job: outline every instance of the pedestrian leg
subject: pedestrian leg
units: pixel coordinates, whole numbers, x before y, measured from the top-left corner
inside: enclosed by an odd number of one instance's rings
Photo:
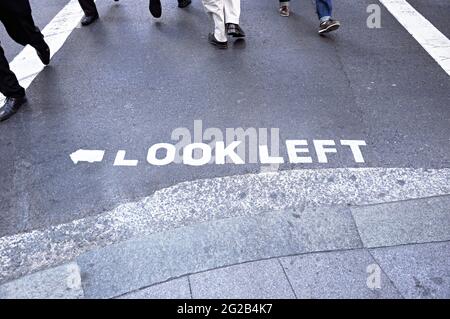
[[[226,24],[230,23],[239,25],[241,10],[241,1],[239,0],[224,0],[225,21]]]
[[[221,42],[227,42],[227,38],[225,30],[224,4],[224,0],[202,0],[206,11],[209,16],[214,23],[214,35],[217,40]]]
[[[98,17],[99,15],[94,0],[78,0],[80,5],[84,12],[86,17]]]
[[[9,64],[4,54],[3,48],[2,48],[0,43],[0,91],[4,96],[9,97],[22,97],[25,95],[25,91],[20,85],[14,73],[10,69]]]

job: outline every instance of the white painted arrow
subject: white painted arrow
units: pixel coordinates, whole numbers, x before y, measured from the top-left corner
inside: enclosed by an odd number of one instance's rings
[[[80,149],[75,152],[69,155],[74,164],[78,164],[80,162],[87,162],[89,163],[102,162],[105,152],[104,150],[88,150]]]

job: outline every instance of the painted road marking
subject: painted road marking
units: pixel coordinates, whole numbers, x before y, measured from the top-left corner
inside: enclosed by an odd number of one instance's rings
[[[251,143],[247,146],[244,135],[242,140],[233,141],[228,144],[217,139],[212,143],[192,143],[181,145],[176,145],[168,143],[158,143],[151,146],[147,152],[147,163],[151,165],[161,166],[165,166],[176,162],[176,154],[182,153],[182,164],[190,166],[202,166],[210,164],[222,165],[229,163],[240,165],[259,162],[264,165],[274,165],[270,168],[278,167],[277,165],[285,163],[298,164],[311,164],[315,161],[322,164],[327,164],[329,161],[327,154],[333,154],[338,153],[337,145],[344,146],[346,152],[351,152],[355,163],[365,163],[361,147],[368,144],[363,140],[341,140],[337,142],[333,140],[323,140],[313,139],[315,157],[309,156],[310,150],[306,147],[309,145],[308,140],[286,140],[284,144],[288,154],[287,158],[270,155],[269,149],[267,145]],[[105,150],[96,150],[80,149],[75,152],[71,153],[70,157],[74,164],[78,164],[78,162],[86,162],[93,163],[102,161],[105,153]],[[127,150],[119,150],[116,154],[114,166],[123,166],[134,167],[139,164],[139,159],[125,159],[127,156]],[[237,148],[241,145],[251,148],[257,148],[258,158],[254,161],[246,161],[245,148],[243,154],[238,154]],[[162,158],[157,156],[158,151],[164,150],[166,154]],[[195,150],[201,150],[199,158],[195,156]],[[280,144],[278,142],[276,153],[280,153]]]
[[[89,163],[102,162],[105,154],[105,150],[89,150],[79,149],[79,150],[69,155],[74,164],[78,164],[80,162],[87,162]]]
[[[276,211],[295,208],[306,209],[323,206],[364,205],[375,204],[445,195],[450,195],[450,169],[431,170],[400,168],[341,168],[337,169],[313,169],[282,171],[275,173],[249,174],[185,182],[157,191],[152,195],[137,202],[126,203],[111,211],[94,216],[47,228],[0,238],[0,283],[26,274],[30,272],[72,260],[86,251],[136,237],[223,218],[254,215],[269,211]]]
[[[71,0],[50,22],[42,31],[50,48],[52,58],[58,51],[59,51],[74,29],[76,28],[84,14],[77,0]],[[16,75],[21,85],[26,89],[30,86],[32,82],[45,67],[39,59],[33,47],[26,46],[13,60],[10,64],[11,69]],[[0,105],[4,104],[4,96],[0,94]]]
[[[431,23],[417,11],[405,0],[379,0],[400,23],[432,57],[444,70],[450,76],[450,40],[443,34]]]

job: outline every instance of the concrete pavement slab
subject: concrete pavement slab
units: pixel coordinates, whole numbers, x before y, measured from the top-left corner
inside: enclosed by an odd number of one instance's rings
[[[177,229],[113,245],[81,255],[77,260],[81,268],[84,292],[87,297],[109,298],[150,285],[188,274],[200,272],[219,267],[250,261],[307,252],[361,247],[360,241],[348,210],[327,208],[307,211],[289,211],[266,213],[259,216],[232,218]]]
[[[192,291],[193,299],[291,299],[295,297],[291,287],[278,260],[274,259],[242,264],[210,271],[190,276]]]
[[[81,279],[78,265],[75,263],[70,263],[35,273],[2,285],[0,287],[0,299],[76,299],[85,297],[81,286]]]
[[[370,274],[367,271],[369,266],[373,266],[377,267],[376,263],[369,253],[365,250],[353,250],[347,251],[317,253],[281,258],[282,264],[286,271],[288,277],[298,298],[311,298],[315,299],[340,298],[399,298],[401,296],[385,274],[380,271],[380,286],[368,286],[367,282]]]
[[[444,196],[421,200],[415,200],[360,207],[352,207],[351,209],[362,240],[365,247],[375,247],[396,245],[414,243],[422,243],[434,241],[445,241],[450,240],[450,196]]]
[[[443,212],[448,211],[450,208],[450,196],[439,196],[435,198],[435,197],[429,199],[427,204],[433,207],[438,211],[442,213]]]
[[[372,249],[371,252],[377,262],[393,282],[400,292],[406,298],[442,298],[446,299],[450,298],[450,242],[444,242],[440,243],[434,243]]]

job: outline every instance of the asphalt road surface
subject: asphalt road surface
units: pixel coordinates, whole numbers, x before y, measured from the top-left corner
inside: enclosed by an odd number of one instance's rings
[[[307,168],[383,167],[437,169],[450,167],[450,77],[384,6],[373,0],[344,0],[336,2],[335,15],[344,26],[336,33],[321,38],[317,33],[318,24],[312,0],[293,1],[291,18],[280,18],[275,0],[243,1],[241,24],[247,34],[245,41],[234,41],[226,51],[217,50],[206,43],[210,25],[199,0],[187,9],[177,9],[175,0],[165,1],[163,17],[157,21],[148,14],[147,1],[122,1],[118,3],[104,0],[98,2],[101,19],[90,27],[74,29],[63,46],[27,90],[29,105],[8,121],[0,124],[0,236],[12,235],[67,222],[110,210],[122,203],[138,200],[164,188],[186,181],[261,172],[261,164],[188,166],[179,164],[157,167],[145,163],[148,148],[155,143],[172,143],[171,134],[177,128],[184,127],[194,131],[194,120],[202,120],[204,128],[278,128],[281,139],[364,140],[368,144],[363,149],[365,163],[356,163],[350,153],[338,147],[338,152],[329,156],[329,163],[319,163],[315,158],[312,164],[281,164],[280,170]],[[450,37],[449,0],[410,0],[410,4],[446,36]],[[67,4],[67,0],[34,1],[32,5],[37,26],[43,27]],[[69,155],[80,149],[105,150],[105,157],[101,163],[73,163]],[[366,24],[368,6],[371,2],[381,5],[381,28],[369,29]],[[127,150],[127,157],[139,160],[137,167],[114,167],[114,158],[118,150]],[[0,39],[10,61],[22,50],[0,29]]]

